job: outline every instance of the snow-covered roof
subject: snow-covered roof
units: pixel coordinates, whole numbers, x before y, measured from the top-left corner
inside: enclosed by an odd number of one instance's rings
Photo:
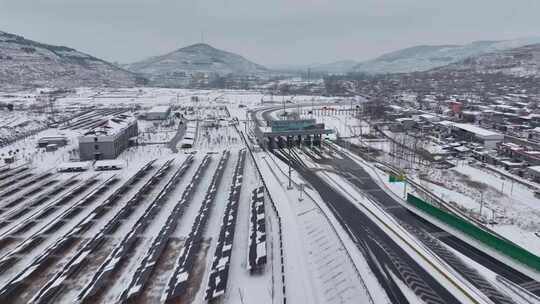
[[[451,126],[455,123],[454,122],[446,120],[444,120],[442,121],[441,121],[435,123],[443,126]]]
[[[167,106],[155,106],[149,109],[148,112],[149,113],[164,113],[170,110],[170,106],[166,105]]]
[[[136,121],[135,117],[133,115],[125,114],[119,114],[112,117],[105,123],[97,127],[92,129],[84,134],[84,136],[111,136],[115,135],[132,124]]]
[[[468,111],[463,111],[462,114],[467,115],[473,115],[475,116],[480,115],[483,113],[480,111],[474,111],[466,110]]]
[[[59,170],[76,169],[80,168],[84,169],[88,169],[90,166],[90,162],[86,162],[82,161],[84,162],[68,162],[60,164],[58,167]]]
[[[118,167],[122,167],[125,165],[124,161],[118,160],[99,160],[94,163],[94,167],[110,167],[114,166]]]
[[[422,114],[418,115],[418,117],[423,119],[425,120],[432,121],[440,119],[436,116],[431,114]]]
[[[411,118],[399,118],[395,119],[396,121],[397,122],[401,122],[399,123],[403,122],[406,122],[415,121]]]
[[[459,123],[454,123],[453,126],[460,129],[474,134],[481,137],[499,137],[502,139],[504,136],[500,133],[485,129],[471,124]]]
[[[527,168],[529,169],[527,170],[540,174],[540,166],[531,166]]]
[[[466,147],[462,146],[457,146],[459,147],[454,147],[455,150],[459,152],[466,152],[470,151],[470,149]]]

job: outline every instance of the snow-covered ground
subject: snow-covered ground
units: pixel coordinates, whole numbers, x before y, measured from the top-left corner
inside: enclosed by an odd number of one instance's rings
[[[20,298],[9,298],[14,302],[27,301],[67,266],[78,261],[79,250],[101,231],[137,194],[167,160],[173,160],[171,167],[150,189],[143,200],[139,202],[106,240],[93,251],[94,260],[90,261],[76,273],[70,274],[57,294],[59,302],[70,303],[77,297],[81,288],[89,284],[103,262],[142,217],[172,174],[191,153],[195,153],[193,164],[145,229],[139,242],[135,244],[126,260],[115,273],[113,281],[96,296],[96,302],[116,301],[127,287],[141,262],[144,254],[162,228],[167,217],[188,185],[204,156],[210,152],[211,161],[185,211],[173,232],[169,247],[165,248],[163,261],[157,264],[159,275],[152,276],[152,281],[140,296],[141,301],[154,301],[160,297],[185,239],[191,230],[218,162],[220,153],[225,150],[232,152],[203,236],[204,244],[196,259],[195,271],[199,273],[190,284],[196,291],[191,299],[195,303],[203,303],[208,274],[231,181],[233,167],[239,151],[244,145],[238,133],[227,118],[215,127],[199,127],[194,147],[174,153],[165,144],[143,145],[128,148],[117,158],[126,165],[120,171],[98,172],[91,168],[83,173],[60,173],[55,170],[61,164],[77,158],[78,138],[86,130],[73,128],[46,129],[2,148],[0,152],[6,155],[16,153],[16,161],[11,168],[27,164],[32,176],[48,172],[52,172],[52,178],[59,186],[73,178],[77,180],[52,196],[44,199],[39,208],[21,216],[19,221],[30,220],[46,208],[53,207],[42,221],[36,221],[33,228],[15,238],[2,252],[3,257],[13,257],[11,250],[19,248],[65,215],[75,202],[83,202],[84,197],[98,190],[102,182],[114,176],[116,181],[89,204],[85,204],[75,216],[64,221],[54,233],[48,234],[37,247],[29,247],[24,255],[0,276],[0,284],[15,284],[24,270],[35,283],[31,286],[18,287],[22,292]],[[247,268],[248,225],[249,221],[248,207],[251,190],[261,184],[252,161],[248,159],[244,172],[245,176],[241,197],[228,286],[223,299],[225,303],[252,302],[277,303],[282,301],[282,293],[279,239],[277,221],[270,206],[267,213],[268,251],[269,260],[261,273],[251,275]],[[222,107],[227,105],[233,117],[245,117],[245,109],[238,107],[239,103],[255,108],[263,96],[257,93],[233,92],[228,96],[222,92],[155,89],[136,90],[132,89],[99,91],[82,88],[75,94],[58,100],[59,108],[123,108],[129,111],[148,107],[155,104],[169,104],[180,107],[197,107],[197,115],[187,118],[226,117],[228,113]],[[27,268],[31,263],[41,263],[38,257],[46,254],[53,244],[76,227],[131,177],[145,164],[157,158],[150,172],[123,193],[100,217],[77,238],[74,246],[64,248],[58,253],[61,258],[41,268],[39,273]],[[149,142],[167,142],[176,134],[177,124],[165,125],[159,122],[139,121],[139,127],[142,138]],[[40,138],[50,136],[66,136],[69,144],[51,153],[37,148],[37,142]],[[97,183],[69,199],[70,204],[63,204],[61,208],[56,207],[57,201],[91,180],[97,174]],[[21,198],[20,206],[25,206],[33,199],[39,198],[46,190],[40,190],[30,196]],[[11,232],[19,222],[14,222],[0,229],[1,234]],[[19,184],[31,178],[17,172],[16,177],[23,176]],[[191,102],[194,96],[199,98],[199,102]],[[1,199],[2,206],[10,203]],[[18,192],[12,196],[18,199]]]
[[[278,190],[272,192],[282,219],[284,234],[284,240],[287,286],[287,297],[294,303],[357,303],[358,299],[369,302],[380,303],[389,303],[385,293],[380,291],[381,287],[372,273],[358,250],[342,227],[332,215],[316,191],[307,189],[300,202],[300,192],[298,188],[303,181],[298,175],[294,174],[295,187],[291,190],[287,189],[286,165],[271,155],[261,151],[257,155],[264,178],[270,188]]]
[[[444,199],[466,210],[474,215],[478,216],[482,207],[482,218],[486,219],[486,222],[495,221],[490,228],[513,241],[539,255],[540,255],[540,244],[535,234],[540,231],[540,199],[534,196],[533,190],[521,184],[505,178],[493,172],[480,167],[470,165],[466,163],[460,163],[457,167],[447,170],[431,170],[427,172],[427,176],[423,181],[419,179],[422,184]]]
[[[139,121],[139,142],[147,144],[128,148],[117,158],[125,164],[122,170],[99,172],[91,168],[83,173],[61,173],[56,171],[60,164],[77,160],[78,138],[86,130],[69,128],[47,128],[0,148],[0,154],[4,157],[15,153],[15,162],[10,168],[27,165],[32,177],[26,177],[22,171],[1,181],[0,185],[13,181],[6,189],[13,189],[39,174],[52,173],[42,181],[15,192],[9,199],[0,198],[0,220],[44,196],[40,203],[0,228],[0,234],[9,234],[22,222],[35,222],[31,228],[17,233],[0,252],[0,260],[13,256],[19,259],[0,274],[0,295],[8,282],[16,282],[25,269],[30,275],[20,280],[34,284],[19,286],[21,298],[8,298],[17,304],[27,301],[66,267],[81,260],[80,251],[113,220],[117,225],[97,247],[79,272],[68,275],[58,293],[60,302],[70,303],[98,272],[99,267],[129,233],[157,199],[160,192],[185,160],[193,154],[193,162],[174,188],[159,205],[125,259],[95,299],[97,304],[118,300],[141,264],[147,251],[165,225],[167,218],[174,210],[184,192],[194,186],[193,194],[172,231],[162,257],[136,303],[156,302],[163,294],[199,213],[222,153],[225,149],[231,153],[202,234],[202,245],[193,260],[193,275],[189,280],[189,290],[181,301],[205,304],[204,296],[239,151],[245,146],[231,119],[239,118],[238,130],[245,130],[243,122],[251,111],[266,107],[273,97],[275,102],[312,103],[315,108],[333,102],[334,98],[305,96],[270,97],[258,92],[248,91],[165,89],[162,88],[104,89],[81,88],[56,101],[56,108],[71,115],[87,109],[119,109],[135,113],[156,105],[169,105],[184,115],[186,120],[197,124],[194,147],[174,152],[166,144],[177,134],[178,120],[170,124],[154,121]],[[333,215],[315,189],[306,188],[300,198],[299,184],[304,183],[298,174],[293,173],[294,189],[287,189],[286,165],[267,152],[256,152],[254,162],[248,154],[244,171],[227,288],[219,303],[281,303],[284,295],[289,303],[390,303],[389,299],[355,243]],[[527,187],[509,181],[490,171],[465,163],[451,170],[425,169],[409,176],[442,198],[474,213],[479,213],[479,188],[483,193],[483,213],[488,219],[494,209],[497,221],[492,229],[534,252],[540,252],[540,240],[534,233],[540,229],[540,202]],[[265,194],[268,262],[261,273],[251,274],[247,269],[249,206],[252,190],[262,185],[264,181],[270,191]],[[301,117],[316,119],[352,142],[387,152],[392,148],[386,140],[365,138],[371,131],[368,125],[343,112],[327,115],[307,114],[308,107],[303,109]],[[60,250],[60,258],[43,263],[42,268],[26,268],[32,263],[40,263],[39,257],[92,214],[93,210],[106,203],[108,198],[146,164],[156,159],[152,167],[143,176],[136,180],[86,229],[76,236],[74,245]],[[29,120],[32,127],[49,119],[48,114],[26,114],[19,110],[12,115],[0,109],[0,119],[13,130],[26,131],[19,122]],[[363,199],[363,195],[331,172],[326,178],[337,187],[344,187],[359,209],[373,211],[380,218],[387,216]],[[41,137],[66,136],[69,144],[51,153],[37,147],[37,142]],[[59,229],[42,235],[43,241],[19,256],[13,251],[58,222]],[[385,172],[371,168],[377,179],[398,196],[403,196],[403,184],[388,184]],[[100,193],[71,218],[66,215],[72,206],[83,202],[94,190]],[[415,242],[400,226],[394,223],[394,238]],[[191,184],[206,155],[210,158],[209,164],[196,184]],[[159,178],[153,176],[168,160],[172,160],[170,169]],[[69,182],[71,177],[75,181],[49,196],[45,195],[49,190]],[[29,91],[28,98],[18,98],[21,107],[36,100]],[[139,201],[133,200],[148,181],[153,181]],[[21,195],[50,180],[55,182],[28,195]],[[285,286],[282,286],[281,254],[284,258]],[[445,265],[426,265],[426,269],[436,272]],[[111,177],[117,181],[104,189],[99,188]],[[329,158],[338,156],[322,149],[320,154]],[[90,185],[79,193],[69,194],[86,183]],[[129,209],[128,213],[120,220],[115,219],[118,214]],[[283,254],[280,250],[280,228],[282,229]],[[205,120],[215,121],[212,126],[203,125]],[[271,207],[270,196],[276,204],[276,211]],[[262,181],[256,170],[256,166],[262,171]],[[411,255],[422,258],[410,248]],[[334,106],[345,110],[350,106]],[[460,293],[450,284],[453,293]]]
[[[456,167],[449,169],[439,169],[434,166],[416,164],[388,155],[392,152],[392,145],[387,139],[369,139],[354,137],[355,133],[351,130],[347,134],[343,128],[343,137],[354,136],[346,140],[355,144],[376,149],[382,152],[377,159],[406,169],[407,177],[418,183],[429,190],[442,199],[489,224],[491,229],[536,254],[540,256],[540,243],[537,236],[540,232],[540,199],[534,195],[534,188],[528,187],[493,171],[466,161],[458,161]],[[340,125],[344,125],[346,120],[335,119],[334,124],[329,117],[325,118],[326,123],[338,130]],[[403,197],[403,185],[386,182],[388,187]],[[355,123],[349,122],[349,125],[362,125],[363,134],[369,133],[369,128],[365,123],[360,123],[355,119]],[[410,186],[408,190],[414,190]]]

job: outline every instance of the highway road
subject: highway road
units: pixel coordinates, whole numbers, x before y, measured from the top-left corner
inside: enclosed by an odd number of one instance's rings
[[[347,228],[369,265],[371,269],[393,303],[410,303],[395,278],[405,283],[416,295],[427,303],[460,303],[457,299],[443,286],[436,280],[421,266],[414,260],[388,235],[353,203],[329,185],[317,174],[293,160],[292,165],[321,196],[334,213],[342,225]],[[281,160],[287,162],[286,158],[280,153],[275,153]]]
[[[445,247],[450,247],[463,254],[483,266],[514,283],[524,287],[530,286],[529,291],[540,296],[540,285],[531,278],[435,226],[409,211],[382,189],[360,165],[340,151],[333,150],[333,154],[337,154],[341,157],[327,158],[320,156],[311,158],[314,162],[332,167],[336,172],[356,187],[368,195],[399,222],[404,227],[476,287],[483,292],[495,303],[514,303],[508,297],[484,278],[476,271]],[[405,303],[405,299],[389,272],[408,283],[413,280],[416,284],[408,284],[417,295],[426,297],[426,292],[431,296],[435,295],[433,302],[452,303],[456,301],[436,280],[414,261],[361,211],[351,202],[332,187],[314,171],[307,168],[293,157],[291,163],[292,167],[302,175],[320,194],[344,227],[348,227],[353,239],[358,240],[357,244],[379,281],[394,303]],[[286,150],[282,153],[274,153],[285,162],[289,163]],[[271,109],[264,109],[262,114],[265,119],[270,119]],[[318,154],[318,151],[310,150],[306,155]],[[422,286],[416,290],[414,286]]]

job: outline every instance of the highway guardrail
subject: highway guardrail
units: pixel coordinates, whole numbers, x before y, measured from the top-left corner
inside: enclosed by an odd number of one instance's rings
[[[540,272],[540,257],[513,243],[497,236],[459,217],[434,206],[409,193],[407,196],[407,203],[429,215],[434,217],[439,220],[455,229],[460,231],[502,254],[515,260],[539,272]]]

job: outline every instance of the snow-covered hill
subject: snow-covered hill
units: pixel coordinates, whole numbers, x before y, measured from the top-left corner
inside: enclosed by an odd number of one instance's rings
[[[128,87],[136,85],[144,81],[137,76],[112,64],[68,47],[49,45],[26,39],[20,36],[0,31],[0,89],[13,89],[35,87],[62,87],[66,88],[83,86],[90,87]]]
[[[142,61],[126,65],[125,67],[132,72],[138,73],[147,77],[157,84],[175,81],[176,79],[181,80],[193,74],[200,73],[225,75],[229,74],[242,75],[261,75],[266,74],[270,71],[263,66],[254,63],[239,55],[214,48],[210,45],[201,43],[182,48],[167,54],[150,58]]]
[[[373,60],[367,61],[359,64],[354,67],[354,71],[374,74],[383,73],[403,73],[419,71],[425,71],[457,62],[473,56],[510,49],[536,43],[540,43],[540,36],[533,38],[528,38],[500,41],[478,41],[463,45],[439,45],[433,46],[425,45],[408,48],[385,54]]]
[[[516,77],[540,77],[540,44],[534,44],[502,51],[494,52],[480,55],[468,58],[459,62],[435,69],[436,72],[456,72],[479,73],[489,74],[492,73],[500,73]]]

